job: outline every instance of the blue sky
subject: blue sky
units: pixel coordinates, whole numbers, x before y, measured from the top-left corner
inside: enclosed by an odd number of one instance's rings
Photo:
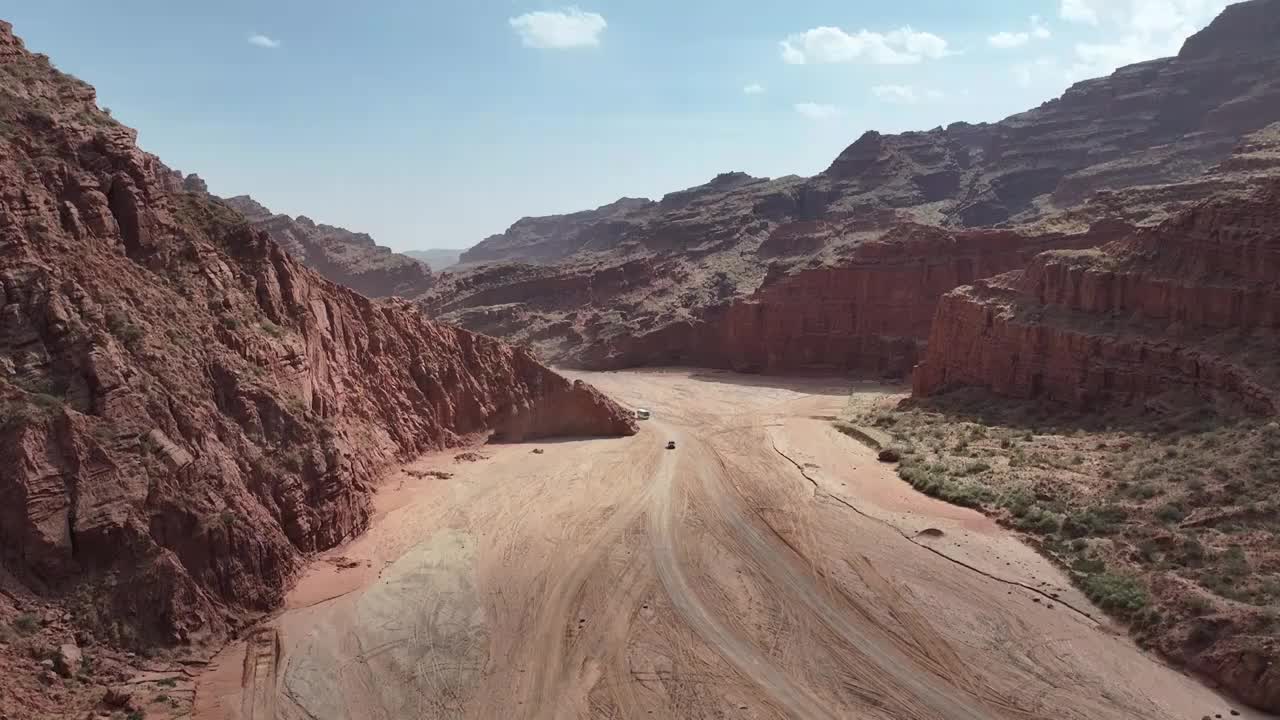
[[[1124,63],[1175,53],[1184,38],[1216,16],[1227,0],[1000,0],[965,4],[949,0],[602,0],[572,4],[502,0],[370,0],[229,0],[202,3],[168,0],[3,0],[0,11],[29,46],[98,88],[100,103],[140,132],[139,143],[175,169],[198,172],[218,195],[250,194],[273,209],[363,231],[397,249],[469,246],[520,218],[595,207],[625,195],[656,197],[734,169],[765,176],[817,173],[864,130],[926,129],[956,121],[992,121],[1057,96],[1073,80],[1105,73]]]

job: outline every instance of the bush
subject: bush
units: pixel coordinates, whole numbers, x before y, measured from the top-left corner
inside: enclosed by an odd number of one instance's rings
[[[1118,529],[1118,525],[1125,520],[1126,513],[1123,508],[1116,506],[1104,506],[1099,508],[1091,508],[1081,511],[1072,512],[1063,522],[1062,527],[1063,534],[1071,538],[1112,534]]]
[[[1149,596],[1145,587],[1136,578],[1106,572],[1086,577],[1083,584],[1086,595],[1094,602],[1104,609],[1123,616],[1129,616],[1147,606],[1149,602]]]
[[[1170,524],[1182,521],[1188,515],[1180,502],[1168,502],[1157,509],[1156,514],[1157,519],[1167,524]]]
[[[29,635],[37,630],[39,626],[38,620],[34,614],[28,613],[22,613],[14,621],[13,625],[19,632],[25,635]]]
[[[124,344],[129,349],[135,349],[142,339],[144,331],[130,320],[128,314],[120,310],[110,310],[106,317],[108,328],[112,334]]]
[[[1016,517],[1021,517],[1027,514],[1034,503],[1034,498],[1029,492],[1020,488],[1007,494],[1000,500],[999,505],[1007,510]]]
[[[1061,518],[1057,515],[1038,506],[1033,506],[1017,521],[1016,526],[1019,530],[1044,535],[1056,533],[1061,528]]]
[[[967,464],[963,469],[963,474],[968,475],[973,475],[988,471],[992,468],[988,463],[980,461],[975,461]]]

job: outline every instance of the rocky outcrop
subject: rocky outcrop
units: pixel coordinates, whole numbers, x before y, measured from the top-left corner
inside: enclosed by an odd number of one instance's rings
[[[265,231],[290,254],[328,279],[374,298],[395,296],[413,298],[423,295],[434,285],[434,279],[431,268],[412,258],[378,245],[369,235],[315,222],[306,216],[291,217],[287,215],[274,213],[249,196],[236,196],[225,199],[225,203],[245,216],[256,227]]]
[[[1280,180],[1272,179],[1243,199],[1234,191],[1201,203],[1152,228],[1136,229],[1099,248],[1083,251],[1052,251],[1037,256],[1025,268],[949,292],[940,302],[925,356],[913,374],[913,394],[920,398],[964,387],[981,387],[998,394],[1022,399],[1048,399],[1091,410],[1123,405],[1173,418],[1215,406],[1229,416],[1243,411],[1265,416],[1280,412],[1280,214]],[[1144,630],[1153,646],[1178,663],[1203,674],[1241,700],[1270,712],[1280,711],[1280,651],[1273,624],[1256,602],[1232,602],[1221,612],[1206,615],[1202,610],[1172,612],[1172,629]],[[1234,489],[1212,502],[1201,498],[1206,519],[1238,513],[1258,520],[1260,528],[1274,523],[1275,507],[1245,500]],[[1149,562],[1129,544],[1116,544],[1142,571],[1164,576],[1153,589],[1161,599],[1185,604],[1196,594],[1176,585],[1168,566]],[[1169,522],[1160,517],[1143,541],[1156,545]],[[1178,476],[1148,475],[1161,489],[1177,487]],[[1226,537],[1234,548],[1248,533],[1234,528]],[[1254,471],[1263,483],[1270,478],[1264,462]],[[1213,522],[1188,522],[1180,528],[1211,526]]]
[[[559,216],[520,219],[504,233],[489,237],[461,254],[460,263],[471,264],[498,261],[511,261],[535,264],[555,262],[594,245],[607,249],[616,244],[628,218],[654,204],[651,200],[637,198],[624,198],[594,210]]]
[[[991,125],[959,123],[925,132],[862,135],[816,177],[761,179],[734,172],[658,201],[626,200],[592,211],[548,218],[527,218],[463,255],[466,262],[513,265],[460,271],[427,295],[427,305],[444,318],[532,346],[556,361],[596,368],[672,358],[775,370],[807,367],[900,369],[909,362],[932,306],[924,301],[900,327],[887,330],[865,319],[900,303],[871,294],[850,301],[849,282],[869,270],[858,244],[894,242],[922,249],[891,230],[900,224],[935,226],[953,232],[995,226],[1018,231],[1029,238],[1083,233],[1099,222],[1117,220],[1134,225],[1152,225],[1228,186],[1245,190],[1276,171],[1267,126],[1280,118],[1280,0],[1250,0],[1235,5],[1187,43],[1179,56],[1124,67],[1107,77],[1077,83],[1059,98]],[[609,270],[629,277],[627,287],[567,308],[563,294],[582,299],[600,295],[586,279]],[[939,277],[897,279],[933,298],[947,290],[944,269]],[[707,326],[718,343],[730,332],[742,359],[722,362],[720,348],[704,349]],[[806,309],[783,309],[782,292],[795,293]],[[931,256],[919,254],[912,259],[927,267]],[[878,287],[892,294],[900,286],[888,283]],[[554,266],[549,270],[530,271],[529,264]],[[1013,267],[991,262],[992,272]],[[892,262],[911,262],[895,251]]]
[[[1015,398],[1045,397],[1085,407],[1115,401],[1134,402],[1172,391],[1189,390],[1209,399],[1222,395],[1257,412],[1280,411],[1280,370],[1274,363],[1280,314],[1280,182],[1274,180],[1245,201],[1233,196],[1206,201],[1154,228],[1140,230],[1100,248],[1082,252],[1051,252],[1037,256],[1025,270],[996,277],[955,291],[942,298],[930,337],[928,354],[913,374],[914,393],[925,396],[959,386],[978,385]]]
[[[215,638],[277,604],[306,554],[330,547],[362,531],[368,522],[370,491],[384,465],[418,453],[492,435],[502,439],[635,433],[636,428],[626,411],[581,383],[572,383],[541,366],[528,351],[429,320],[407,300],[376,301],[326,280],[285,251],[269,234],[135,146],[135,134],[98,109],[92,88],[53,69],[45,58],[27,52],[6,23],[0,23],[0,413],[0,559],[5,571],[38,593],[61,599],[98,638],[134,645],[194,642]]]

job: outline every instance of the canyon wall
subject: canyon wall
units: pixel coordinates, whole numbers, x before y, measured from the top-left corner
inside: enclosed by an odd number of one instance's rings
[[[938,298],[959,285],[1025,265],[1030,256],[1048,248],[1090,246],[1102,241],[1102,232],[1028,237],[1012,231],[995,230],[950,232],[934,227],[903,223],[880,239],[849,247],[849,254],[835,265],[769,273],[755,293],[702,311],[685,323],[658,324],[647,331],[642,320],[635,321],[636,330],[623,337],[604,337],[574,348],[580,354],[563,360],[591,367],[623,367],[666,364],[693,364],[762,373],[793,371],[875,374],[890,377],[906,377],[916,362],[928,334]]]
[[[1022,266],[1010,256],[984,253],[978,264],[911,239],[922,225],[958,234],[991,226],[1019,233],[1030,246],[1048,236],[1081,236],[1058,247],[1080,247],[1100,221],[1149,226],[1228,187],[1245,190],[1280,168],[1264,130],[1280,119],[1280,0],[1249,0],[1229,6],[1212,24],[1188,40],[1178,55],[1123,67],[1106,77],[1077,82],[1058,98],[995,123],[956,123],[924,132],[864,133],[817,176],[768,179],[727,172],[698,187],[668,194],[659,201],[627,199],[590,211],[543,218],[526,218],[468,251],[463,260],[484,266],[458,268],[424,296],[425,306],[441,318],[533,347],[546,360],[585,367],[684,362],[769,371],[812,369],[864,370],[901,375],[915,359],[937,296],[959,284]],[[602,293],[592,277],[610,273],[626,279]]]
[[[92,87],[56,71],[44,57],[27,52],[8,24],[0,23],[0,400],[0,559],[6,572],[35,592],[62,598],[80,626],[111,642],[139,645],[209,641],[278,604],[306,554],[333,546],[361,532],[368,522],[370,489],[387,463],[488,435],[514,440],[555,435],[624,435],[637,431],[627,412],[586,385],[571,382],[541,366],[528,351],[427,319],[407,300],[377,301],[323,279],[228,206],[185,183],[135,144],[135,133],[99,110]]]
[[[1189,391],[1208,399],[1224,396],[1252,410],[1270,413],[1280,410],[1280,370],[1274,362],[1280,324],[1280,182],[1273,180],[1246,198],[1227,196],[1206,201],[1153,228],[1139,230],[1101,248],[1080,252],[1050,252],[1038,256],[1024,269],[953,291],[941,300],[926,354],[913,376],[914,393],[925,396],[961,386],[980,386],[1017,398],[1046,397],[1085,407],[1107,402],[1135,402],[1170,392]]]

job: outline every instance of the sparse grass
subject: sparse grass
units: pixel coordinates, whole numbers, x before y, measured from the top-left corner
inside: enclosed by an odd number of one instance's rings
[[[1194,617],[1211,612],[1215,595],[1280,617],[1280,500],[1274,493],[1280,478],[1280,422],[1250,417],[1225,417],[1198,407],[1167,415],[1096,416],[1035,404],[1003,400],[976,393],[952,396],[849,416],[845,424],[882,428],[895,447],[911,448],[897,468],[901,478],[927,495],[981,510],[1029,536],[1042,552],[1068,569],[1078,586],[1099,606],[1128,621],[1141,638],[1150,639],[1194,631]],[[1184,601],[1187,581],[1207,592],[1200,600]]]

